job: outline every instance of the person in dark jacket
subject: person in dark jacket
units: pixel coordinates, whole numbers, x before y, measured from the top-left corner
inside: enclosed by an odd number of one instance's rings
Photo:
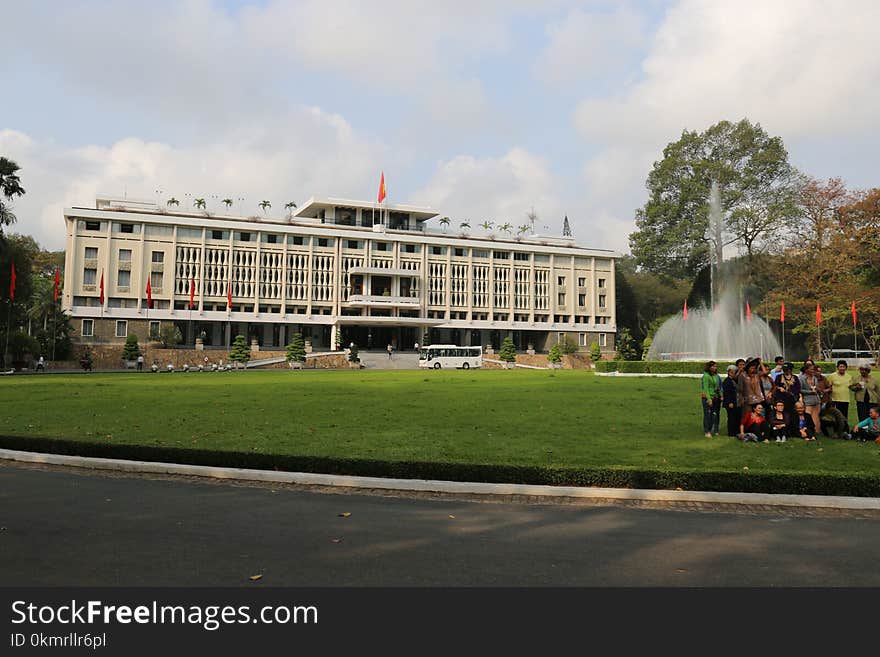
[[[768,416],[768,437],[772,438],[777,442],[786,442],[788,434],[790,433],[792,421],[791,415],[785,409],[784,401],[777,400]]]
[[[790,415],[794,415],[794,405],[800,398],[801,391],[799,378],[793,372],[793,363],[787,362],[782,365],[782,373],[776,378],[772,396],[774,402],[782,400],[785,406],[785,411]]]
[[[799,401],[795,403],[795,413],[792,418],[790,435],[793,437],[799,437],[807,441],[815,441],[815,427],[812,416],[807,412],[804,403]]]
[[[735,365],[730,365],[727,369],[727,376],[722,383],[722,403],[726,411],[727,417],[727,435],[733,437],[738,436],[741,417],[741,410],[738,399],[737,392],[737,375],[740,369]]]

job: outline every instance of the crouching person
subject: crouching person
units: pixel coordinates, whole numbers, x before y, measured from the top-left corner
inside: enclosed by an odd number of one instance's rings
[[[868,417],[857,424],[853,429],[853,437],[860,442],[864,442],[871,441],[880,442],[880,409],[876,406],[869,408]]]
[[[738,438],[743,441],[750,442],[769,442],[768,431],[768,424],[764,415],[764,410],[763,405],[759,403],[754,405],[750,411],[744,412],[740,426],[740,431]]]

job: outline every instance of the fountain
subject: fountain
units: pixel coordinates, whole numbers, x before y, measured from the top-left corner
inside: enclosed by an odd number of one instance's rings
[[[717,274],[723,263],[722,244],[722,210],[719,185],[713,181],[710,193],[709,240],[713,245],[710,254],[710,303],[708,308],[699,308],[691,310],[686,317],[680,314],[664,322],[654,336],[648,354],[648,360],[715,360],[721,362],[733,362],[736,358],[760,355],[765,362],[782,353],[780,344],[767,322],[757,316],[743,317],[742,311],[744,304],[739,291],[739,284],[735,284],[722,291]],[[735,280],[736,276],[729,276],[727,280]]]

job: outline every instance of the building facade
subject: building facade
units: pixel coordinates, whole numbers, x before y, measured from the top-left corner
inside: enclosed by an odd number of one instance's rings
[[[514,237],[504,234],[473,236],[462,229],[429,230],[424,223],[438,214],[429,208],[384,204],[381,209],[373,204],[333,198],[313,198],[286,218],[238,217],[175,209],[159,203],[99,196],[94,208],[71,207],[64,211],[67,238],[63,306],[72,315],[79,342],[121,342],[133,331],[142,341],[172,323],[180,329],[184,344],[226,348],[239,333],[266,348],[282,348],[296,331],[302,334],[316,352],[355,342],[360,349],[410,349],[426,342],[499,347],[503,337],[512,336],[518,349],[544,351],[565,337],[587,350],[595,340],[605,352],[613,351],[616,328],[614,286],[616,252],[578,247],[572,239],[534,235]],[[149,282],[152,307],[147,306]]]

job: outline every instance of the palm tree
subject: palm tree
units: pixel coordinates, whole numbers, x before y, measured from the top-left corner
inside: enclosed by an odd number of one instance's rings
[[[222,200],[222,203],[226,206],[227,212],[228,212],[231,207],[234,201],[230,198],[226,198]]]
[[[527,224],[523,224],[518,227],[518,234],[523,235],[530,231],[530,226]]]
[[[465,232],[471,228],[471,224],[467,221],[463,221],[461,222],[460,223],[460,227],[463,233],[464,232]]]
[[[443,231],[445,234],[447,228],[450,223],[450,220],[448,216],[443,216],[439,221],[439,222],[443,227]]]
[[[204,209],[206,206],[206,202],[204,198],[198,198],[194,199],[194,206],[198,209]]]
[[[499,226],[499,230],[506,233],[510,233],[512,229],[512,224],[508,222],[501,225]]]
[[[491,221],[488,221],[488,220],[478,225],[484,229],[488,231],[492,229],[494,225],[495,224]]]
[[[267,209],[272,207],[271,206],[271,202],[267,200],[263,200],[258,204],[260,208],[261,207],[265,215]]]
[[[20,183],[20,179],[16,172],[21,168],[15,162],[4,157],[0,157],[0,191],[5,198],[10,199],[14,196],[22,196],[25,192]],[[0,226],[5,225],[10,225],[16,221],[16,217],[8,204],[0,202]]]
[[[168,199],[166,203],[167,206],[169,207],[173,205],[174,206],[179,206],[179,200],[173,197],[169,199]]]
[[[297,208],[296,202],[290,201],[285,204],[284,208],[289,211],[288,212],[288,219],[291,219],[292,215],[292,210]]]

